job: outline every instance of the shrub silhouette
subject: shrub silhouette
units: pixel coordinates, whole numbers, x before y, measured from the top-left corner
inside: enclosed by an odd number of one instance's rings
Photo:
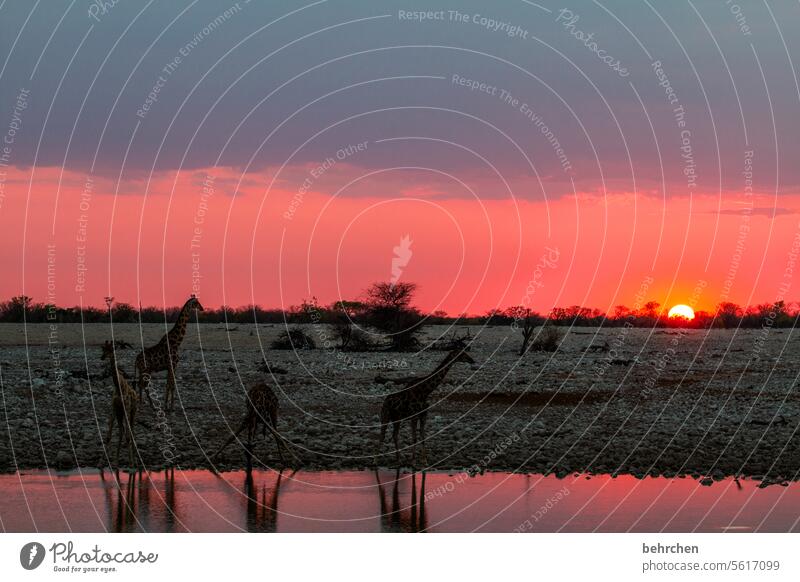
[[[316,344],[313,338],[307,334],[300,328],[296,327],[283,331],[271,344],[271,348],[278,350],[305,350],[316,349]]]
[[[556,352],[562,340],[562,332],[555,326],[546,324],[540,328],[538,333],[529,344],[528,351],[547,352]]]

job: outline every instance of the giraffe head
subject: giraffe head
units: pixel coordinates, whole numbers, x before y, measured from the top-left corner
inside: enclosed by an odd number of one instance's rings
[[[197,297],[193,294],[192,294],[189,299],[186,303],[185,307],[189,310],[193,310],[194,309],[198,311],[204,311],[204,309],[200,303]]]
[[[106,360],[108,361],[104,376],[106,377],[113,374],[116,367],[115,343],[111,341],[105,341],[101,348],[101,360]]]
[[[110,360],[114,357],[115,353],[115,347],[113,342],[109,341],[105,341],[101,348],[101,360]]]

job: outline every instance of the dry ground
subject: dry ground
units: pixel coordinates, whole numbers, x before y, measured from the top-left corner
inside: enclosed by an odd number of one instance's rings
[[[797,387],[799,335],[788,330],[704,331],[575,328],[568,332],[558,353],[531,353],[520,359],[516,353],[520,339],[506,327],[480,329],[471,352],[480,368],[458,365],[432,399],[428,432],[429,462],[438,469],[502,470],[564,474],[575,472],[709,476],[743,475],[774,481],[797,480],[800,467],[800,407]],[[162,424],[146,404],[141,405],[136,435],[143,464],[156,470],[174,455],[176,465],[185,468],[209,466],[207,457],[239,422],[244,408],[246,386],[260,377],[256,364],[266,357],[277,372],[273,380],[282,405],[279,428],[308,468],[362,468],[370,466],[378,432],[377,421],[382,396],[397,386],[375,384],[375,375],[406,375],[429,371],[444,353],[343,353],[323,349],[296,353],[266,349],[282,327],[207,324],[190,328],[182,350],[176,409]],[[102,443],[113,390],[99,358],[99,345],[111,336],[108,325],[59,325],[53,353],[48,345],[48,325],[0,325],[0,365],[2,394],[0,422],[0,471],[47,467],[97,466],[104,458]],[[114,325],[115,338],[137,345],[154,343],[165,331],[164,325]],[[223,469],[242,465],[244,457],[236,442],[220,458]],[[255,450],[261,464],[275,463],[275,445],[260,440]],[[132,376],[136,347],[118,354],[124,372]],[[165,379],[163,372],[155,377],[155,390],[162,395]],[[431,327],[430,338],[445,333],[445,327]],[[380,464],[392,464],[387,454]],[[308,326],[313,337],[321,332]],[[406,444],[410,431],[401,433]]]

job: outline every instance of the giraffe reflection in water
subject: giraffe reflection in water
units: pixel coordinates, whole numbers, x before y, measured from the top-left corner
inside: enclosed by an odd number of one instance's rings
[[[183,532],[188,531],[180,519],[178,513],[179,505],[175,482],[175,468],[163,471],[164,482],[162,490],[153,480],[150,473],[146,471],[126,472],[115,471],[111,473],[111,479],[107,478],[103,469],[99,473],[105,497],[108,520],[106,527],[108,532],[123,533],[153,530],[167,532]],[[156,524],[152,521],[160,517],[163,523]]]
[[[184,532],[192,530],[180,518],[181,497],[188,495],[193,496],[200,491],[181,491],[176,484],[175,469],[168,469],[162,474],[163,480],[144,471],[126,473],[114,472],[108,478],[105,472],[100,472],[106,504],[107,531],[122,533],[142,531]],[[375,489],[378,493],[380,530],[387,532],[423,532],[427,530],[425,499],[426,472],[402,474],[399,469],[382,482],[380,471],[375,471]],[[246,471],[241,487],[231,490],[233,483],[217,474],[210,478],[218,481],[222,488],[215,491],[226,491],[239,510],[245,531],[265,533],[278,531],[279,504],[282,486],[295,478],[297,470],[286,475],[282,469],[273,473]]]
[[[388,532],[426,532],[427,526],[425,507],[425,485],[426,475],[424,471],[419,474],[420,487],[417,495],[417,472],[412,472],[410,476],[411,491],[410,504],[406,507],[401,507],[400,484],[403,479],[408,480],[409,476],[402,476],[398,468],[391,483],[392,483],[391,509],[388,507],[384,485],[381,481],[379,470],[375,472],[380,505],[381,521],[381,531]]]
[[[4,529],[15,532],[188,532],[272,532],[389,532],[634,531],[690,531],[715,532],[739,529],[754,531],[783,532],[797,530],[797,509],[800,505],[800,485],[765,487],[757,481],[731,479],[706,486],[692,479],[638,478],[627,476],[568,477],[491,473],[464,480],[458,488],[453,488],[453,476],[443,472],[349,471],[334,472],[259,470],[214,474],[208,471],[175,469],[164,472],[83,472],[79,473],[35,472],[0,476],[0,515]],[[613,515],[588,509],[591,503],[600,508],[614,507]],[[674,510],[688,499],[693,501],[683,509]]]
[[[104,485],[103,489],[105,494],[109,523],[106,530],[115,533],[136,531],[140,528],[136,518],[136,510],[137,498],[135,489],[137,473],[124,473],[127,477],[127,481],[123,484],[119,471],[112,472],[113,485],[106,479],[104,471],[100,470],[100,478]]]
[[[283,473],[282,468],[278,473],[274,485],[268,495],[268,487],[265,479],[258,488],[254,480],[252,471],[247,471],[245,477],[244,490],[247,508],[246,512],[247,516],[246,523],[248,532],[277,532],[278,501]],[[296,472],[292,472],[287,479],[291,480]]]
[[[190,530],[180,517],[181,496],[187,495],[176,486],[175,468],[164,470],[162,484],[153,481],[151,474],[145,471],[133,472],[112,472],[109,478],[103,470],[99,474],[105,497],[107,518],[106,531],[120,533],[143,531],[185,532]],[[252,532],[277,532],[278,501],[284,473],[281,469],[270,486],[271,479],[265,475],[260,479],[255,479],[253,471],[245,471],[242,489],[245,521],[246,530]],[[225,490],[230,485],[216,473],[215,478],[220,480]],[[287,478],[291,480],[297,471],[293,471]]]

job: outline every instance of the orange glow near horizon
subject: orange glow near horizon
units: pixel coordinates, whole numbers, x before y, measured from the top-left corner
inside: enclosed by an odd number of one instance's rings
[[[710,311],[723,300],[745,305],[773,301],[782,284],[800,213],[800,201],[788,196],[780,202],[785,211],[771,218],[758,213],[748,217],[745,252],[736,250],[745,220],[741,214],[720,213],[718,196],[660,198],[629,193],[568,195],[546,200],[448,197],[395,186],[400,180],[370,186],[377,192],[334,196],[329,187],[307,192],[298,202],[296,189],[273,177],[269,170],[242,176],[235,169],[221,167],[155,174],[149,182],[139,175],[119,182],[96,177],[90,197],[84,196],[85,174],[55,167],[9,168],[0,221],[5,237],[0,256],[8,271],[0,281],[0,301],[23,293],[46,303],[52,290],[56,305],[103,305],[105,295],[138,306],[178,306],[194,291],[207,307],[257,305],[267,308],[287,308],[315,296],[323,306],[342,299],[359,299],[370,283],[391,279],[397,244],[408,235],[411,251],[400,263],[399,279],[419,284],[415,305],[427,313],[439,309],[451,314],[477,314],[523,304],[540,313],[577,304],[611,313],[618,304],[635,308],[653,300],[668,307],[692,295],[697,308]],[[202,200],[202,176],[207,172],[215,174],[217,191],[208,200]],[[47,285],[52,247],[54,278]],[[79,272],[79,258],[87,268]]]

